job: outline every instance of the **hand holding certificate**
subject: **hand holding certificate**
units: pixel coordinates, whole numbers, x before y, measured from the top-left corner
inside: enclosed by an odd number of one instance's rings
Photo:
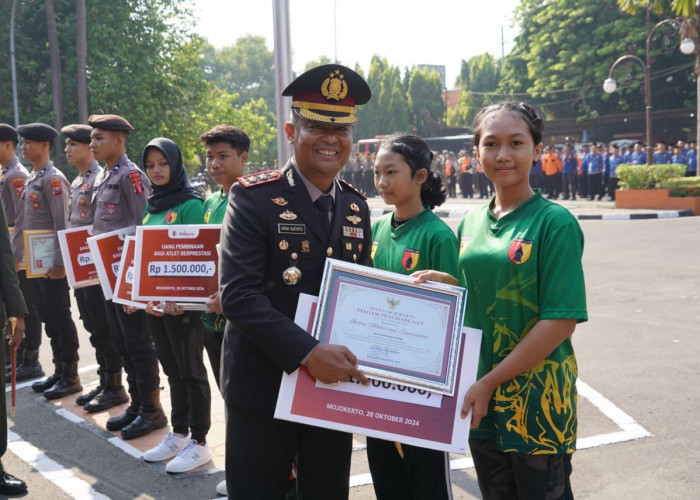
[[[327,259],[312,334],[324,344],[339,344],[345,346],[356,355],[360,370],[374,378],[453,395],[466,299],[466,290],[460,287],[436,283],[414,284],[413,279],[402,275]]]

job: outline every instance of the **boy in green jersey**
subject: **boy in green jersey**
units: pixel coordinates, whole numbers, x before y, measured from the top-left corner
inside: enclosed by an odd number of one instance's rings
[[[204,207],[204,222],[208,224],[222,224],[228,203],[228,197],[231,187],[244,172],[250,145],[250,140],[246,133],[239,128],[229,125],[218,125],[200,136],[200,140],[206,145],[206,165],[209,176],[222,188],[205,199]],[[222,345],[226,319],[222,313],[219,292],[210,296],[210,301],[206,303],[207,312],[202,315],[202,322],[207,332],[205,336],[205,345],[216,381],[219,386]],[[226,480],[218,482],[216,489],[217,493],[227,495]]]
[[[206,146],[206,167],[210,176],[221,188],[206,199],[204,203],[204,224],[221,224],[227,208],[229,191],[238,178],[243,175],[250,145],[250,140],[246,133],[239,128],[229,125],[219,125],[199,136],[201,140]],[[207,312],[202,315],[202,322],[209,333],[205,337],[205,345],[216,380],[219,385],[221,350],[226,319],[222,314],[219,293],[210,296],[210,301],[206,303]]]

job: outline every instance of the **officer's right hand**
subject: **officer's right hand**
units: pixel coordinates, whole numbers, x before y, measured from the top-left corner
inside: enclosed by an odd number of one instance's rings
[[[326,384],[334,384],[343,381],[350,381],[351,377],[359,381],[364,385],[369,385],[369,381],[362,372],[357,369],[357,358],[347,347],[340,345],[317,344],[311,352],[305,364],[310,374],[315,378]]]

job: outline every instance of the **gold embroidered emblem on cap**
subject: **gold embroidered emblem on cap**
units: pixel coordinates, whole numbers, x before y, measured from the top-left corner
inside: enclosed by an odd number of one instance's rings
[[[339,101],[345,98],[348,92],[348,87],[343,75],[339,70],[336,70],[330,74],[329,78],[325,79],[321,87],[321,94],[327,99],[332,99]]]
[[[289,221],[297,219],[297,215],[292,212],[288,210],[279,215],[279,217],[285,220]]]

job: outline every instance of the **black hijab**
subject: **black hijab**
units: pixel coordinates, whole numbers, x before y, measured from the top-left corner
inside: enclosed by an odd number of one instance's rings
[[[151,140],[145,148],[142,157],[142,165],[145,171],[146,155],[149,149],[156,148],[166,157],[170,167],[170,178],[168,184],[161,186],[152,185],[152,193],[148,199],[147,211],[152,214],[159,213],[174,207],[190,199],[198,199],[203,200],[203,198],[192,186],[187,175],[182,159],[182,154],[176,143],[169,139],[160,137]]]

